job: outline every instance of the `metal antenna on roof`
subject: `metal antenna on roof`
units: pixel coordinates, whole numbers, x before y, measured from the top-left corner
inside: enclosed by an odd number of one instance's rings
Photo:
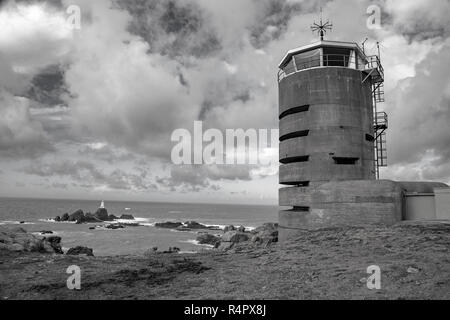
[[[324,23],[323,24],[322,12],[322,8],[320,8],[320,23],[318,24],[314,21],[313,26],[312,24],[311,29],[313,32],[317,32],[320,37],[320,40],[323,40],[324,36],[328,30],[331,31],[333,26],[328,20]]]
[[[364,55],[365,53],[365,44],[368,40],[367,36],[364,41],[362,43],[362,48]]]

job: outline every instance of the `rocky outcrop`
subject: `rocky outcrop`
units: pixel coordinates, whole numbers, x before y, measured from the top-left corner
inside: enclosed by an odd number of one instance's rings
[[[226,251],[232,248],[234,244],[235,243],[229,242],[220,242],[216,244],[215,248],[216,248],[221,251]]]
[[[260,227],[259,227],[252,231],[248,232],[246,230],[243,226],[236,228],[233,226],[229,226],[224,229],[225,234],[221,237],[221,241],[215,244],[215,248],[219,250],[226,251],[238,247],[240,248],[249,246],[249,247],[262,245],[267,246],[274,243],[278,242],[278,224],[274,223],[267,223]]]
[[[89,212],[87,213],[86,213],[84,218],[84,222],[88,223],[93,222],[97,222],[101,221],[100,219],[93,214]]]
[[[222,236],[222,241],[224,242],[228,242],[237,243],[244,242],[248,240],[249,240],[249,235],[243,232],[237,231],[229,231]]]
[[[233,231],[229,231],[225,232],[223,236],[221,238],[220,242],[219,242],[215,244],[215,248],[216,248],[222,251],[226,251],[230,249],[236,245],[234,244],[245,242],[249,240],[249,236],[247,233],[238,231],[239,230],[235,230]]]
[[[89,223],[102,222],[102,220],[101,220],[91,213],[89,212],[88,212],[82,216],[79,217],[76,222],[78,224]]]
[[[104,208],[98,208],[96,212],[95,213],[95,217],[98,219],[102,221],[108,221],[109,219],[108,211]]]
[[[60,217],[60,216],[55,217],[55,222],[61,222],[65,221],[76,222],[77,224],[90,223],[94,223],[108,221],[113,221],[119,218],[113,215],[108,215],[108,211],[104,208],[100,208],[93,214],[89,212],[85,213],[80,209],[71,214],[66,213]],[[120,219],[135,219],[130,215],[123,215],[126,217]]]
[[[252,231],[252,235],[251,241],[254,243],[267,245],[269,244],[278,242],[278,224],[276,223],[265,223],[263,226],[259,227]]]
[[[68,221],[75,222],[79,220],[84,219],[84,214],[83,210],[80,209],[69,215]]]
[[[63,253],[60,245],[61,241],[60,237],[53,236],[47,237],[38,237],[28,233],[22,228],[8,229],[9,228],[0,227],[0,250],[3,250],[19,252],[28,252],[51,253],[56,253],[60,254]]]
[[[63,251],[61,247],[61,237],[55,236],[51,236],[49,237],[45,237],[44,240],[45,243],[49,243],[54,252],[58,254],[63,254]]]
[[[223,231],[224,231],[224,233],[228,232],[229,231],[233,231],[237,229],[232,225],[228,225],[230,226],[226,226]]]
[[[174,229],[178,229],[176,228],[180,227],[184,225],[180,222],[164,222],[160,223],[155,223],[155,227],[161,228]]]
[[[185,228],[190,229],[208,229],[211,228],[207,226],[199,223],[195,221],[188,221],[183,224],[184,229]]]
[[[233,225],[228,225],[230,226],[226,226],[223,231],[224,231],[224,233],[231,231],[235,231],[236,230],[240,232],[245,232],[246,230],[247,229],[243,226],[236,227]]]
[[[110,224],[103,226],[107,229],[113,229],[111,230],[121,229],[125,228],[124,225],[120,224]]]
[[[220,230],[220,228],[213,226],[207,226],[203,224],[199,223],[195,221],[188,221],[184,223],[180,222],[167,222],[157,223],[156,222],[155,227],[162,228],[175,229],[181,231],[203,230]]]
[[[220,237],[210,234],[206,233],[202,233],[197,236],[196,240],[199,244],[203,244],[215,246],[218,244],[216,243],[220,243],[221,239]]]
[[[81,255],[94,256],[93,251],[93,249],[86,247],[80,246],[76,246],[78,247],[71,248],[67,251],[66,255]]]

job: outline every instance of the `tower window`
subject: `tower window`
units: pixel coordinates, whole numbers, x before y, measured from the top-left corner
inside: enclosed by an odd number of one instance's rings
[[[310,211],[310,207],[304,206],[294,206],[292,211],[299,212],[308,212]]]
[[[325,47],[324,47],[323,50],[323,65],[326,66],[334,66],[347,67],[349,66],[350,54],[350,49],[348,48]]]
[[[285,117],[289,115],[298,113],[303,112],[305,112],[309,110],[309,105],[302,105],[304,106],[300,106],[292,108],[289,109],[280,114],[279,118],[280,120]]]
[[[280,142],[283,141],[294,138],[308,136],[309,134],[309,130],[304,130],[302,131],[298,131],[294,132],[281,136],[279,140]]]
[[[360,158],[348,157],[333,157],[335,164],[342,165],[355,165],[359,159]]]
[[[309,187],[310,185],[310,181],[287,181],[283,182],[279,182],[284,185],[289,185],[299,187]]]
[[[307,156],[303,156],[287,157],[279,161],[283,164],[297,163],[301,162],[305,162],[309,161],[309,155]]]

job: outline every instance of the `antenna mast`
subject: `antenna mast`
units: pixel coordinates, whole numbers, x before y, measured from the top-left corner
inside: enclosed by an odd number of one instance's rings
[[[365,44],[367,40],[368,42],[368,40],[367,36],[364,41],[362,43],[362,48],[364,55],[365,53]]]
[[[313,26],[312,24],[311,29],[313,32],[317,32],[320,37],[321,42],[324,38],[324,36],[328,30],[331,31],[333,26],[328,20],[324,23],[323,24],[322,11],[322,7],[320,10],[320,23],[318,24],[314,21]]]

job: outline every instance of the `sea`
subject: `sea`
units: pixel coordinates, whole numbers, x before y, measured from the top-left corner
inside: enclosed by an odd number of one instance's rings
[[[140,226],[128,226],[123,229],[112,230],[103,228],[89,229],[90,227],[102,225],[101,223],[89,224],[76,224],[72,222],[55,222],[54,217],[62,215],[66,212],[70,214],[79,209],[94,213],[100,205],[100,201],[35,199],[24,199],[0,198],[0,225],[21,227],[38,236],[42,236],[40,231],[52,231],[54,235],[61,236],[63,250],[77,246],[85,246],[93,249],[96,256],[142,254],[155,247],[160,251],[168,250],[171,246],[179,248],[181,253],[194,253],[204,250],[211,250],[211,246],[198,244],[196,240],[197,231],[178,231],[154,227],[154,223],[167,221],[178,222],[195,221],[210,226],[217,226],[223,229],[226,225],[244,226],[249,229],[257,227],[267,222],[276,222],[278,217],[278,207],[265,205],[214,204],[196,203],[168,203],[146,202],[105,201],[105,207],[109,213],[119,217],[123,214],[132,214]],[[213,231],[219,234],[223,231]]]

